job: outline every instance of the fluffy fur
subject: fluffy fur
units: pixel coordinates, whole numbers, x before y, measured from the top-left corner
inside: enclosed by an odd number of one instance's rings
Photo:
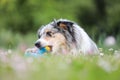
[[[99,53],[98,49],[96,45],[82,28],[77,24],[76,23],[69,20],[63,19],[58,19],[60,20],[55,20],[52,22],[46,25],[41,27],[38,31],[38,35],[39,39],[36,41],[35,46],[39,48],[47,46],[51,46],[52,50],[51,53],[56,54],[94,54]]]

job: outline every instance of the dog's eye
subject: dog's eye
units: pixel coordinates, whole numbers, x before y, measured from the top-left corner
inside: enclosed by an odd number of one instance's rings
[[[52,37],[52,32],[46,32],[46,34],[47,36]]]

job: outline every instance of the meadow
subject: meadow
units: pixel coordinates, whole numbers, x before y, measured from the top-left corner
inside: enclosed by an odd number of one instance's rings
[[[0,80],[120,80],[120,18],[120,0],[0,0]],[[45,25],[52,21],[54,20],[52,19],[61,19],[59,18],[63,18],[74,21],[84,28],[85,30],[96,43],[97,44],[99,49],[100,49],[100,55],[94,56],[86,55],[71,56],[73,55],[58,55],[60,56],[55,55],[47,54],[43,56],[35,58],[36,57],[28,57],[24,56],[25,50],[28,48],[34,47],[34,44],[37,39],[37,35],[36,34],[37,30],[41,25]],[[115,45],[109,46],[109,47],[105,45],[104,41],[107,36],[112,36],[116,38]]]
[[[0,80],[120,80],[120,50],[118,46],[110,47],[108,48],[102,45],[102,41],[99,41],[98,46],[100,51],[100,55],[93,56],[87,55],[80,55],[76,56],[68,55],[56,55],[46,54],[43,56],[35,58],[36,57],[28,57],[24,56],[24,52],[26,48],[33,47],[36,40],[37,39],[36,34],[32,34],[32,33],[26,36],[25,36],[18,34],[13,34],[9,31],[1,31],[0,34],[1,39],[0,52]]]

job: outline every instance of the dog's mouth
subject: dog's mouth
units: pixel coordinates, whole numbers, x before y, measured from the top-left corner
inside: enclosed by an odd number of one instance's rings
[[[45,48],[47,52],[51,52],[52,50],[52,46],[50,45],[45,46],[38,49],[40,49]]]
[[[50,52],[52,51],[52,46],[50,45],[46,46],[45,47],[48,52]]]

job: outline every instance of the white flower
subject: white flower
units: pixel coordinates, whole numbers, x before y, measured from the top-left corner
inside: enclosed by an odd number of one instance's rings
[[[110,51],[111,51],[115,50],[112,48],[107,49]]]
[[[104,53],[100,53],[100,56],[104,56]]]

